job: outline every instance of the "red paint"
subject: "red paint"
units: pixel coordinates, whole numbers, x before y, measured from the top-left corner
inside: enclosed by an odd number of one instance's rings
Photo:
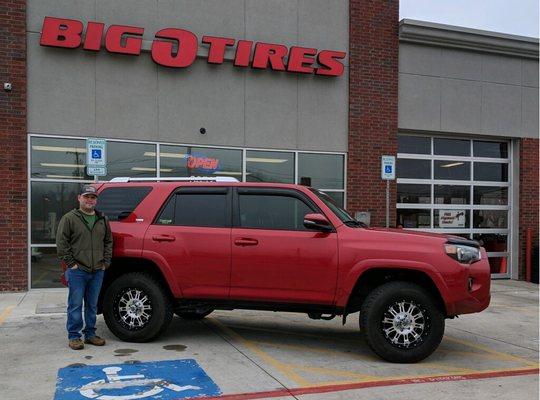
[[[185,30],[173,28],[167,28],[161,30],[156,33],[156,38],[168,39],[170,41],[155,40],[153,41],[151,51],[152,58],[156,63],[167,67],[182,68],[190,66],[195,60],[197,53],[197,38],[192,32]],[[177,42],[178,50],[176,54],[173,53],[173,44],[170,40],[173,40]]]
[[[292,72],[311,74],[315,70],[311,65],[316,61],[311,57],[306,56],[313,56],[317,55],[317,49],[311,48],[306,48],[293,46],[290,51],[288,61],[287,67],[287,71]]]
[[[217,64],[222,64],[224,60],[225,51],[227,46],[233,46],[235,42],[235,39],[209,36],[203,36],[202,43],[209,44],[208,63]]]
[[[396,386],[412,384],[418,384],[461,381],[468,380],[484,379],[539,374],[539,368],[519,370],[511,370],[492,372],[483,372],[460,375],[451,375],[413,378],[364,382],[323,386],[283,389],[270,391],[225,395],[206,398],[209,400],[250,400],[304,395],[336,392],[340,391],[364,389],[374,387]]]
[[[77,20],[64,19],[49,17],[45,17],[40,40],[40,45],[45,46],[71,48],[76,48],[80,46],[82,40],[81,38],[81,34],[83,30],[83,23]]]
[[[271,44],[258,42],[255,47],[255,51],[253,59],[252,67],[258,69],[264,69],[268,68],[268,64],[270,64],[271,69],[278,71],[285,71],[284,58],[287,54],[288,50],[286,46],[278,44]]]
[[[83,49],[91,51],[99,51],[101,47],[102,37],[103,37],[104,25],[103,23],[93,22],[89,22],[85,34],[85,39]]]
[[[268,69],[279,71],[327,76],[341,76],[345,70],[341,60],[346,57],[346,52],[324,50],[317,54],[317,49],[294,46],[289,49],[286,45],[257,42],[251,59],[253,42],[248,40],[236,40],[232,38],[209,36],[202,36],[202,43],[209,45],[207,58],[207,62],[213,64],[223,64],[226,48],[236,45],[235,56],[233,63],[236,67],[251,67],[255,69]],[[84,27],[82,21],[62,18],[44,17],[40,45],[64,48],[78,48],[82,43],[85,50],[100,51],[103,37],[105,35],[105,46],[108,52],[132,55],[140,55],[144,28],[120,25],[111,25],[103,36],[104,24],[97,22],[89,22],[83,38],[82,34]],[[157,32],[152,43],[151,52],[152,59],[159,65],[175,68],[185,68],[192,64],[197,56],[198,44],[197,36],[188,30],[173,28],[166,28]]]

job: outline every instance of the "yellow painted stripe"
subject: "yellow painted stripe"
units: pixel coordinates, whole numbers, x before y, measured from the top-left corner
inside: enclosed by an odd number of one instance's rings
[[[15,307],[16,306],[8,306],[0,315],[0,325],[2,325],[5,320],[10,314]]]
[[[269,355],[254,344],[227,327],[214,318],[208,318],[207,321],[213,324],[217,328],[232,339],[238,342],[255,354],[265,362],[275,368],[287,378],[301,386],[310,386],[312,383],[294,372],[291,367],[277,360]]]

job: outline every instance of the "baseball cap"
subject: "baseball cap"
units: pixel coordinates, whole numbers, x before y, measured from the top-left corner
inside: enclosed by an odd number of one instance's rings
[[[90,185],[84,185],[81,187],[80,194],[81,195],[91,195],[98,196],[97,189],[94,187]]]

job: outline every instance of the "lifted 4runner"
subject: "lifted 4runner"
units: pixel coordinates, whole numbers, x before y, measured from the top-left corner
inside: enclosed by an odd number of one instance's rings
[[[393,362],[417,362],[427,357],[437,348],[443,337],[445,319],[486,309],[490,300],[490,271],[485,250],[475,242],[458,237],[394,229],[372,229],[358,222],[324,193],[309,187],[287,184],[234,182],[234,178],[196,179],[178,181],[117,178],[99,186],[99,209],[110,217],[114,240],[113,265],[107,270],[101,293],[100,308],[109,329],[121,340],[135,342],[151,341],[166,329],[175,313],[182,318],[193,320],[202,319],[214,310],[251,309],[307,313],[311,319],[329,319],[360,311],[360,333],[374,352],[384,359]]]

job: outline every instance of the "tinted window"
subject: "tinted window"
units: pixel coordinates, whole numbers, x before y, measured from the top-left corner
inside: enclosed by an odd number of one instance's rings
[[[397,226],[403,228],[430,228],[431,222],[431,213],[429,209],[397,209]]]
[[[397,159],[396,173],[398,178],[423,179],[431,179],[431,161],[427,160],[403,159]]]
[[[131,213],[148,194],[152,189],[149,187],[125,187],[121,188],[107,188],[99,195],[97,208],[102,212],[112,221],[117,221],[120,214],[121,214],[125,217]]]
[[[450,180],[470,180],[470,162],[456,161],[448,160],[450,161],[446,161],[434,160],[434,171],[435,179]]]
[[[298,170],[299,182],[307,181],[306,184],[313,187],[328,189],[343,189],[344,185],[344,155],[318,154],[314,154],[300,153],[298,161]]]
[[[470,187],[468,186],[437,185],[436,184],[434,188],[435,204],[470,204]]]
[[[508,182],[508,164],[494,163],[474,163],[474,179],[480,181],[489,181]]]
[[[468,140],[447,139],[435,138],[434,141],[434,154],[439,155],[464,156],[470,156],[470,141]]]
[[[241,194],[239,198],[240,226],[246,228],[276,229],[297,230],[308,230],[303,226],[304,215],[315,212],[309,206],[299,199],[294,197],[277,195],[257,195]]]
[[[508,158],[508,147],[507,143],[501,142],[477,141],[473,141],[473,148],[474,156],[477,157],[503,158]]]
[[[294,153],[286,152],[256,151],[247,151],[246,156],[246,180],[249,182],[271,182],[294,183]]]
[[[177,195],[172,195],[165,206],[162,210],[160,214],[155,223],[161,225],[172,225],[174,222],[174,215],[176,199]]]
[[[404,184],[397,184],[397,191],[398,203],[431,203],[431,189],[430,185]]]
[[[230,227],[229,216],[228,197],[226,193],[210,193],[206,194],[196,193],[188,193],[184,194],[176,194],[174,225],[187,226],[214,227]]]
[[[500,205],[508,205],[508,188],[504,187],[475,186],[474,191],[474,204]]]
[[[431,154],[431,138],[427,137],[403,136],[398,136],[398,152],[401,153],[424,154]]]

